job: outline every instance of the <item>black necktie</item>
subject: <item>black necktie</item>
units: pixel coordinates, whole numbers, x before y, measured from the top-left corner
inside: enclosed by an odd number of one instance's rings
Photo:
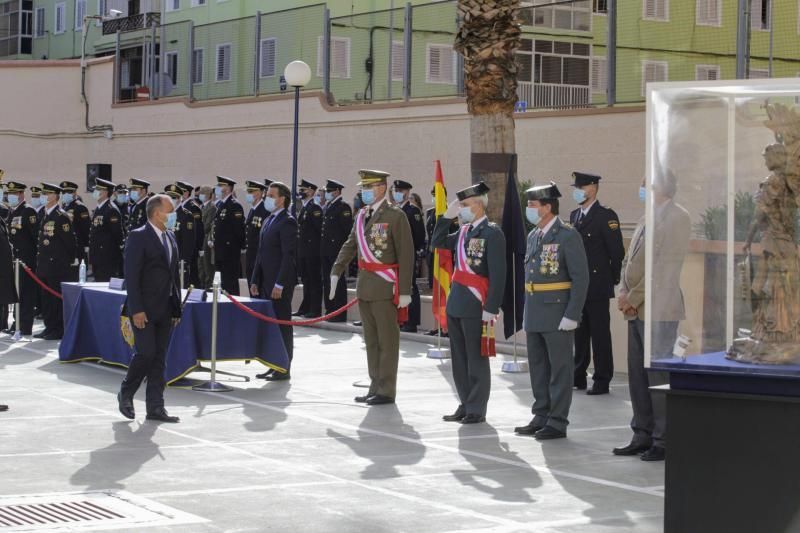
[[[367,213],[365,217],[365,226],[369,221],[373,213],[372,212],[372,208],[370,207],[367,208]]]

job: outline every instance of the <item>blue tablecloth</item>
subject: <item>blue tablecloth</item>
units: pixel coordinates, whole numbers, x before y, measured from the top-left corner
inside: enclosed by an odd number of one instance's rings
[[[132,358],[134,350],[124,340],[120,326],[120,312],[126,298],[126,292],[109,289],[106,283],[62,283],[65,332],[59,348],[59,360],[71,362],[91,360],[127,366]],[[288,356],[278,326],[261,321],[236,308],[222,296],[218,308],[218,337],[217,360],[256,360],[271,368],[283,370],[288,366]],[[185,304],[182,321],[173,332],[167,352],[165,375],[168,384],[175,382],[196,368],[199,361],[210,361],[212,305],[210,301]],[[275,317],[271,302],[241,297],[240,301],[251,309],[268,316]]]

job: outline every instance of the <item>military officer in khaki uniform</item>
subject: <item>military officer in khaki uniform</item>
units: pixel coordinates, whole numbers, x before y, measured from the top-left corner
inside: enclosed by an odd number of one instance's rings
[[[342,247],[332,269],[329,298],[333,299],[338,281],[353,258],[358,255],[359,272],[356,291],[362,320],[368,360],[368,368],[371,382],[367,395],[355,397],[356,402],[372,405],[394,403],[396,394],[396,383],[399,354],[399,339],[398,308],[407,308],[411,301],[411,286],[414,245],[407,217],[402,210],[388,203],[386,196],[388,173],[375,170],[361,170],[359,187],[365,206],[359,213],[349,237]]]
[[[565,438],[571,401],[574,369],[574,330],[578,327],[588,290],[589,276],[586,254],[580,234],[558,218],[560,193],[555,184],[530,188],[526,193],[528,201],[526,216],[531,223],[537,226],[528,236],[525,262],[526,296],[524,318],[524,328],[526,332],[530,376],[534,400],[532,408],[533,418],[527,425],[515,428],[515,432],[522,435],[532,435],[538,440]]]

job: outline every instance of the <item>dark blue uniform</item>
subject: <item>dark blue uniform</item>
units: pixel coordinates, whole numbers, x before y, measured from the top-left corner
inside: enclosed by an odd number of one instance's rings
[[[112,277],[118,277],[122,275],[122,251],[124,244],[124,237],[122,217],[117,207],[110,199],[95,209],[92,219],[89,241],[90,258],[95,281],[100,282],[107,282]]]
[[[262,200],[248,212],[246,223],[246,240],[247,244],[246,261],[246,271],[247,279],[251,280],[258,250],[260,235],[263,223],[268,218],[269,213],[266,209]]]
[[[426,247],[426,226],[420,209],[409,201],[406,201],[401,208],[406,215],[411,228],[415,254],[414,263],[412,266],[412,290],[411,295],[412,299],[409,309],[409,316],[408,321],[403,329],[410,331],[415,331],[421,320],[421,308],[420,295],[417,283],[417,278],[418,272],[417,265],[418,261],[424,258]]]
[[[221,273],[222,289],[234,295],[239,295],[238,280],[242,275],[241,260],[241,252],[246,246],[244,208],[232,194],[226,200],[219,202],[214,221],[213,238],[216,270]]]
[[[297,313],[310,318],[320,316],[322,304],[322,276],[320,252],[322,224],[322,208],[310,199],[300,210],[298,217],[298,240],[297,259],[299,275],[303,284],[303,300]]]
[[[38,243],[37,268],[37,275],[47,286],[57,292],[61,293],[61,283],[70,280],[77,251],[76,237],[72,227],[71,219],[60,207],[54,206],[51,212],[45,214],[40,227]],[[63,320],[62,301],[44,290],[42,296],[42,310],[44,317],[45,330],[40,334],[42,338],[50,340],[59,340],[63,335]]]
[[[353,215],[351,207],[339,196],[324,206],[322,220],[323,218],[320,244],[322,273],[323,293],[325,301],[325,313],[329,314],[345,305],[347,298],[347,289],[346,276],[342,275],[338,282],[334,299],[330,301],[330,275],[340,249],[349,236],[353,225]],[[347,316],[346,312],[329,320],[333,322],[347,322]]]
[[[37,211],[23,201],[9,214],[9,226],[10,240],[13,247],[15,258],[19,259],[27,266],[35,271],[37,251],[39,226]],[[31,335],[37,299],[38,287],[31,277],[20,271],[20,323],[18,328],[23,335]]]

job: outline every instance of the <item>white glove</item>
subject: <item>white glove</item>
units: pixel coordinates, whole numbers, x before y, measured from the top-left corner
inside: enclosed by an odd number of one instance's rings
[[[208,247],[213,249],[214,245],[213,241],[209,241],[211,240],[207,241]]]
[[[399,297],[398,308],[404,308],[409,306],[411,302],[411,296],[409,295],[400,295]]]
[[[494,314],[484,310],[482,313],[482,321],[484,322],[488,322],[496,320],[497,316],[497,315]]]
[[[204,251],[200,250],[202,251],[199,251],[199,257],[204,257]]]
[[[444,218],[453,219],[457,217],[459,213],[461,205],[459,200],[453,200],[449,205],[444,215],[443,214]]]
[[[559,325],[558,329],[561,331],[572,331],[578,328],[578,322],[577,322],[566,317],[563,317]]]
[[[330,280],[329,300],[334,300],[336,291],[338,283],[339,277],[340,276],[333,275],[331,275]]]

